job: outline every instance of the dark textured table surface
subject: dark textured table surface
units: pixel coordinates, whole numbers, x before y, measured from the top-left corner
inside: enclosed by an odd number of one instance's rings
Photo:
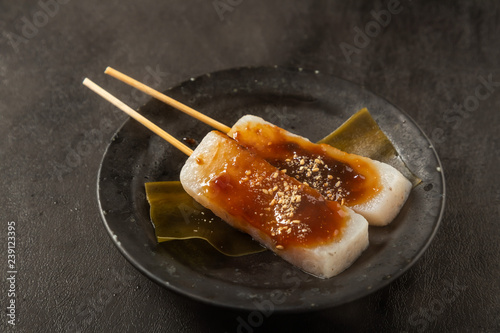
[[[500,240],[499,215],[500,113],[500,7],[496,1],[247,1],[243,0],[189,1],[140,1],[0,0],[0,184],[1,304],[0,331],[25,332],[249,332],[253,331],[296,332],[409,331],[500,332]],[[80,84],[87,75],[113,92],[136,109],[150,98],[102,74],[108,64],[163,90],[202,74],[242,66],[269,66],[302,67],[350,80],[378,94],[408,113],[431,139],[440,156],[447,183],[446,207],[440,228],[427,251],[415,265],[390,285],[354,302],[326,310],[297,314],[273,313],[261,320],[249,318],[250,314],[206,305],[186,298],[156,285],[129,264],[116,248],[102,225],[96,195],[97,174],[102,156],[113,135],[126,118]],[[8,250],[8,236],[15,237],[15,253]],[[8,260],[15,258],[15,267],[8,267]]]

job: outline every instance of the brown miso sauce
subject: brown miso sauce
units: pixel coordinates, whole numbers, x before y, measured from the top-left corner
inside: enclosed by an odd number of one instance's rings
[[[312,187],[318,191],[326,198],[350,206],[367,202],[379,192],[381,188],[378,171],[369,163],[355,155],[345,153],[330,146],[314,144],[304,139],[287,135],[284,130],[273,125],[256,124],[252,126],[248,125],[244,130],[237,130],[233,135],[235,140],[268,161],[272,165],[286,172],[290,176]]]
[[[205,194],[230,214],[237,217],[241,222],[240,229],[245,230],[245,224],[249,224],[270,238],[278,251],[291,246],[312,247],[326,243],[340,238],[347,219],[347,212],[339,203],[325,200],[318,192],[281,172],[262,159],[256,158],[244,148],[238,147],[238,153],[225,163],[221,168],[222,172],[215,175],[208,181]]]

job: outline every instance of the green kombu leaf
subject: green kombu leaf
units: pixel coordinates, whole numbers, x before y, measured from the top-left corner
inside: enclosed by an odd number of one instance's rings
[[[352,116],[343,124],[338,129],[317,143],[325,143],[346,152],[363,156],[391,165],[399,171],[416,186],[422,181],[412,173],[407,167],[399,155],[392,143],[387,137],[370,114],[368,110],[364,108]]]
[[[210,211],[199,204],[185,192],[179,181],[167,181],[163,182],[153,182],[145,184],[146,190],[146,195],[151,208],[150,215],[154,225],[158,242],[198,238],[206,240],[215,248],[219,251],[229,256],[238,256],[260,252],[266,250],[260,244],[252,240],[250,236],[239,231],[230,226]]]
[[[147,198],[151,207],[150,214],[155,230],[158,242],[198,238],[206,240],[217,250],[229,256],[240,256],[264,251],[265,249],[248,235],[233,228],[216,216],[209,210],[201,206],[185,192],[179,181],[168,181],[164,182],[145,183]],[[329,144],[341,150],[371,158],[391,165],[400,171],[416,186],[420,181],[406,166],[390,141],[382,131],[366,109],[361,109],[336,130],[319,142]]]

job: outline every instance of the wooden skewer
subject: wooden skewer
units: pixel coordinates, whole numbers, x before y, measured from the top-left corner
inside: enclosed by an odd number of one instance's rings
[[[231,128],[195,110],[186,105],[179,102],[136,80],[110,67],[107,67],[104,73],[112,76],[121,81],[173,107],[215,128],[224,133],[228,133]]]
[[[166,132],[146,118],[134,110],[102,88],[87,78],[84,78],[83,84],[108,101],[120,109],[158,135],[165,140],[170,143],[184,153],[189,156],[191,155],[193,151],[175,138]]]

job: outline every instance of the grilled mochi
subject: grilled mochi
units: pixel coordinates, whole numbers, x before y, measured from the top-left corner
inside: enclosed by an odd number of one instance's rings
[[[228,134],[241,145],[247,148],[290,176],[320,192],[325,198],[339,202],[349,207],[366,218],[370,225],[383,226],[391,222],[396,216],[407,199],[411,190],[411,183],[397,170],[391,166],[362,156],[346,153],[326,144],[314,144],[307,139],[289,132],[255,116],[247,115],[238,120]]]
[[[324,278],[328,278],[340,273],[352,264],[368,245],[368,224],[365,218],[338,202],[325,199],[318,191],[283,172],[220,132],[212,131],[205,137],[187,160],[180,173],[180,180],[186,192],[202,205],[211,210],[230,225],[249,234],[257,241],[287,261],[308,273]]]

